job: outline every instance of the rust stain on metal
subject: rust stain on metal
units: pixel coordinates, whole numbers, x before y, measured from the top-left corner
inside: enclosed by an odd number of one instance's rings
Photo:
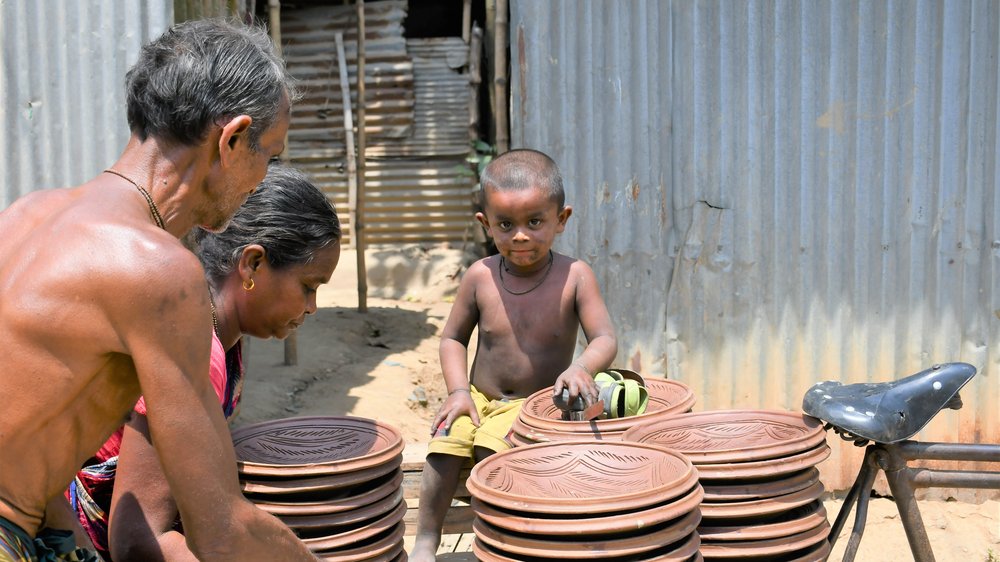
[[[639,194],[640,190],[639,185],[634,177],[630,183],[631,193],[631,197],[633,202],[637,201]]]

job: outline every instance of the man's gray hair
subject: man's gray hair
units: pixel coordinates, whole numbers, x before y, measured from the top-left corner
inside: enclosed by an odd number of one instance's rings
[[[260,136],[278,120],[284,96],[290,104],[296,97],[293,80],[275,51],[268,35],[262,28],[223,18],[182,22],[170,28],[158,38],[142,47],[138,60],[126,76],[127,116],[130,130],[142,140],[153,137],[185,145],[193,145],[205,139],[211,125],[220,125],[229,119],[245,113],[253,120],[247,136],[252,149],[259,150]]]

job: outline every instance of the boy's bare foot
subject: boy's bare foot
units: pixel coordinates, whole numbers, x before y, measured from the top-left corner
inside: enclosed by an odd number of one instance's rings
[[[410,562],[434,562],[436,559],[436,554],[440,541],[440,536],[436,537],[418,534],[415,540],[414,546],[408,558]]]

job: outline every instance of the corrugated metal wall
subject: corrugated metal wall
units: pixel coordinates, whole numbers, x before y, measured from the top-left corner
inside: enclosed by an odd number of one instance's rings
[[[136,59],[141,45],[167,28],[173,20],[173,1],[120,0],[77,2],[57,0],[9,0],[0,3],[0,41],[3,67],[0,80],[0,210],[22,195],[38,189],[74,185],[94,176],[118,157],[129,137],[124,108],[124,75]]]
[[[922,439],[1000,443],[1000,227],[998,118],[1000,70],[1000,4],[987,1],[814,1],[705,2],[617,1],[585,3],[511,0],[512,144],[549,151],[561,164],[575,212],[559,246],[594,265],[621,338],[619,363],[685,381],[698,393],[698,410],[740,407],[799,408],[804,391],[817,380],[885,381],[915,372],[936,362],[967,361],[981,371],[964,393],[964,410],[944,413],[919,435]],[[859,466],[858,450],[831,441],[836,454],[822,466],[827,487],[846,488]]]
[[[469,150],[469,47],[459,38],[405,39],[402,26],[409,6],[405,0],[391,0],[365,3],[366,37],[366,167],[364,195],[364,220],[367,243],[374,245],[403,242],[460,242],[471,235],[474,224],[471,194],[475,178],[461,173]],[[294,106],[288,149],[292,163],[310,173],[314,181],[329,195],[343,217],[346,239],[353,244],[353,228],[348,211],[348,186],[343,104],[335,44],[335,32],[342,32],[355,130],[357,126],[357,32],[356,7],[352,6],[306,6],[281,10],[283,52],[292,74],[300,80],[305,97]]]

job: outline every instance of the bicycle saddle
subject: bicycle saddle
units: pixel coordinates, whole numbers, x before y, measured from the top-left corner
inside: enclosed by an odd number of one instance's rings
[[[961,408],[961,400],[957,392],[977,373],[974,366],[964,363],[948,363],[933,366],[916,374],[892,382],[844,384],[834,381],[816,383],[805,394],[802,405],[803,411],[807,414],[820,419],[837,428],[838,432],[885,444],[890,444],[907,439],[919,431],[944,407]]]

